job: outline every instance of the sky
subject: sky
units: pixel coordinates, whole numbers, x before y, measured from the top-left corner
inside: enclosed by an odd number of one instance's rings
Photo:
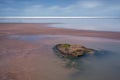
[[[53,17],[56,16],[60,16],[58,17],[62,16],[69,17],[67,16],[79,17],[77,16],[87,17],[85,16],[89,17],[93,16],[94,17],[120,17],[120,0],[0,0],[0,17],[16,16],[33,17],[42,17],[40,16],[44,17],[53,16]]]

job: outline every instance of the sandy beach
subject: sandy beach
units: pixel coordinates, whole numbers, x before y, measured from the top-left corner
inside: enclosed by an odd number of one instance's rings
[[[37,35],[41,34],[56,35],[68,35],[81,36],[96,37],[107,38],[112,39],[116,39],[120,40],[120,32],[112,32],[102,31],[98,31],[82,30],[76,30],[70,29],[54,28],[48,26],[50,26],[49,22],[48,24],[44,24],[43,22],[43,24],[31,23],[21,23],[23,24],[17,23],[1,23],[0,26],[0,35],[9,35],[13,34],[20,35],[35,35],[33,34]]]
[[[0,23],[0,80],[79,80],[81,77],[81,80],[102,80],[100,79],[105,80],[107,79],[112,80],[116,80],[120,78],[119,76],[117,76],[119,72],[113,74],[108,72],[114,72],[112,71],[113,67],[112,64],[108,65],[109,61],[110,60],[105,60],[104,66],[100,65],[104,65],[100,62],[99,66],[101,66],[101,67],[97,67],[96,64],[92,64],[94,63],[98,63],[97,60],[92,60],[93,62],[91,63],[88,58],[87,60],[82,59],[80,60],[84,62],[84,66],[88,71],[87,73],[81,74],[82,73],[78,71],[74,68],[75,67],[66,69],[66,67],[63,67],[65,63],[60,59],[53,54],[52,48],[55,44],[64,42],[75,43],[81,43],[93,48],[102,48],[107,49],[109,45],[109,48],[115,47],[115,52],[119,48],[120,32],[111,32],[99,31],[79,30],[56,28],[49,27],[50,24],[42,24],[22,23],[24,24],[16,23]],[[110,61],[110,62],[115,63],[119,62],[118,58],[111,60]],[[92,69],[85,67],[89,65],[90,65],[97,70],[91,71]],[[115,67],[120,64],[116,64],[118,65],[113,64],[116,71],[118,67]],[[53,35],[56,37],[43,36],[45,35]],[[76,77],[75,74],[80,74],[82,75]],[[103,76],[103,70],[106,71]],[[117,40],[119,42],[116,42],[113,40]],[[95,72],[91,74],[90,72]],[[102,39],[104,40],[100,39],[99,38],[104,38]],[[112,43],[112,39],[114,43]],[[88,37],[92,37],[93,38],[90,38]],[[101,60],[104,61],[104,60],[105,59]],[[86,37],[87,37],[87,38],[83,38]],[[87,74],[89,73],[90,75]],[[112,77],[107,77],[110,76]]]

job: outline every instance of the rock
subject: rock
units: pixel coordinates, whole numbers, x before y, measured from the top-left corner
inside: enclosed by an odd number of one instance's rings
[[[57,44],[57,46],[56,44],[54,48],[61,54],[65,56],[78,57],[84,56],[86,54],[90,55],[94,54],[95,50],[93,49],[87,48],[81,45],[77,45],[65,44]]]

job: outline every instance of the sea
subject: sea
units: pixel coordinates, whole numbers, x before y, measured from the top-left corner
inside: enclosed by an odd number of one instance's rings
[[[0,18],[0,23],[51,23],[49,24],[54,23],[50,26],[53,27],[63,28],[76,29],[89,30],[104,31],[120,32],[120,18]]]

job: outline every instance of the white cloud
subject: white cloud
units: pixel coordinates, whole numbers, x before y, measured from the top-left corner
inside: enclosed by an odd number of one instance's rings
[[[79,2],[79,5],[84,8],[94,8],[98,7],[102,5],[101,2],[96,1],[90,2],[92,1],[81,1],[83,2]]]
[[[60,7],[58,6],[50,6],[52,7],[48,7],[48,9],[53,10],[60,9]]]
[[[55,5],[47,6],[39,4],[32,4],[30,3],[29,5],[29,2],[24,2],[27,3],[27,4],[20,9],[20,10],[16,8],[0,8],[4,10],[0,10],[3,14],[5,10],[7,11],[8,9],[8,14],[11,10],[11,12],[17,9],[18,13],[17,13],[18,15],[27,16],[101,16],[108,15],[114,13],[118,13],[113,11],[115,11],[115,10],[119,12],[120,8],[120,6],[118,5],[108,5],[99,1],[95,0],[97,1],[79,1],[73,4],[70,4],[64,7],[56,4]]]
[[[33,5],[30,7],[34,9],[35,8],[42,8],[44,6],[40,5]]]
[[[9,7],[5,7],[7,8],[0,8],[1,13],[2,12],[7,11],[5,12],[12,11],[16,11],[17,9]]]

